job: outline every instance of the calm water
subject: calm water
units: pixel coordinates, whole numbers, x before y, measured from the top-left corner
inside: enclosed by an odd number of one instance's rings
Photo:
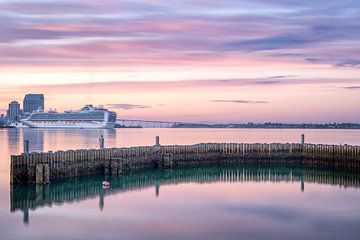
[[[322,130],[198,129],[128,129],[106,130],[72,130],[0,129],[0,239],[7,239],[360,239],[360,176],[324,170],[302,169],[297,167],[240,165],[197,168],[142,172],[110,179],[113,188],[106,190],[101,188],[102,177],[94,177],[54,184],[44,187],[17,187],[10,189],[9,182],[9,155],[21,153],[23,139],[30,139],[31,151],[42,151],[79,148],[96,148],[98,144],[98,137],[104,134],[106,147],[146,145],[153,145],[155,136],[159,135],[162,144],[189,144],[203,142],[299,142],[301,133],[305,133],[306,141],[314,143],[336,143],[360,145],[360,130]]]

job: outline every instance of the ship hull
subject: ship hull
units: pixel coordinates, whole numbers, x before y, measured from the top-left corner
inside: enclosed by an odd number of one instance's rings
[[[62,123],[58,122],[50,123],[36,123],[28,121],[22,121],[22,123],[28,127],[33,128],[58,128],[77,129],[110,129],[115,127],[115,124],[114,124],[106,123],[108,124],[102,123]]]

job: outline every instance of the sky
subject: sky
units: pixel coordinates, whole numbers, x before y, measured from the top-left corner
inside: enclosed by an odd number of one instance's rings
[[[240,0],[146,0],[60,0],[56,1],[34,0],[0,0],[0,113],[5,113],[9,102],[17,99],[21,104],[25,93],[45,93],[45,109],[56,109],[60,111],[80,108],[86,104],[102,105],[117,112],[119,118],[197,122],[290,122],[360,122],[360,17],[360,0],[254,0],[250,1]]]

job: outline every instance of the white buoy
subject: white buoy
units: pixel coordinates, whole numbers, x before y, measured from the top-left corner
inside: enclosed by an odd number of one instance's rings
[[[103,181],[102,184],[104,189],[110,188],[110,183],[107,181]]]

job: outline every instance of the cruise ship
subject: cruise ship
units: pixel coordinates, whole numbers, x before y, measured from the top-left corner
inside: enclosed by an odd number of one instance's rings
[[[62,113],[59,113],[55,111],[44,112],[36,111],[32,112],[27,118],[20,120],[21,123],[26,126],[32,128],[114,128],[116,121],[116,113],[108,110],[102,107],[94,107],[91,105],[87,105],[78,111],[66,111]]]

